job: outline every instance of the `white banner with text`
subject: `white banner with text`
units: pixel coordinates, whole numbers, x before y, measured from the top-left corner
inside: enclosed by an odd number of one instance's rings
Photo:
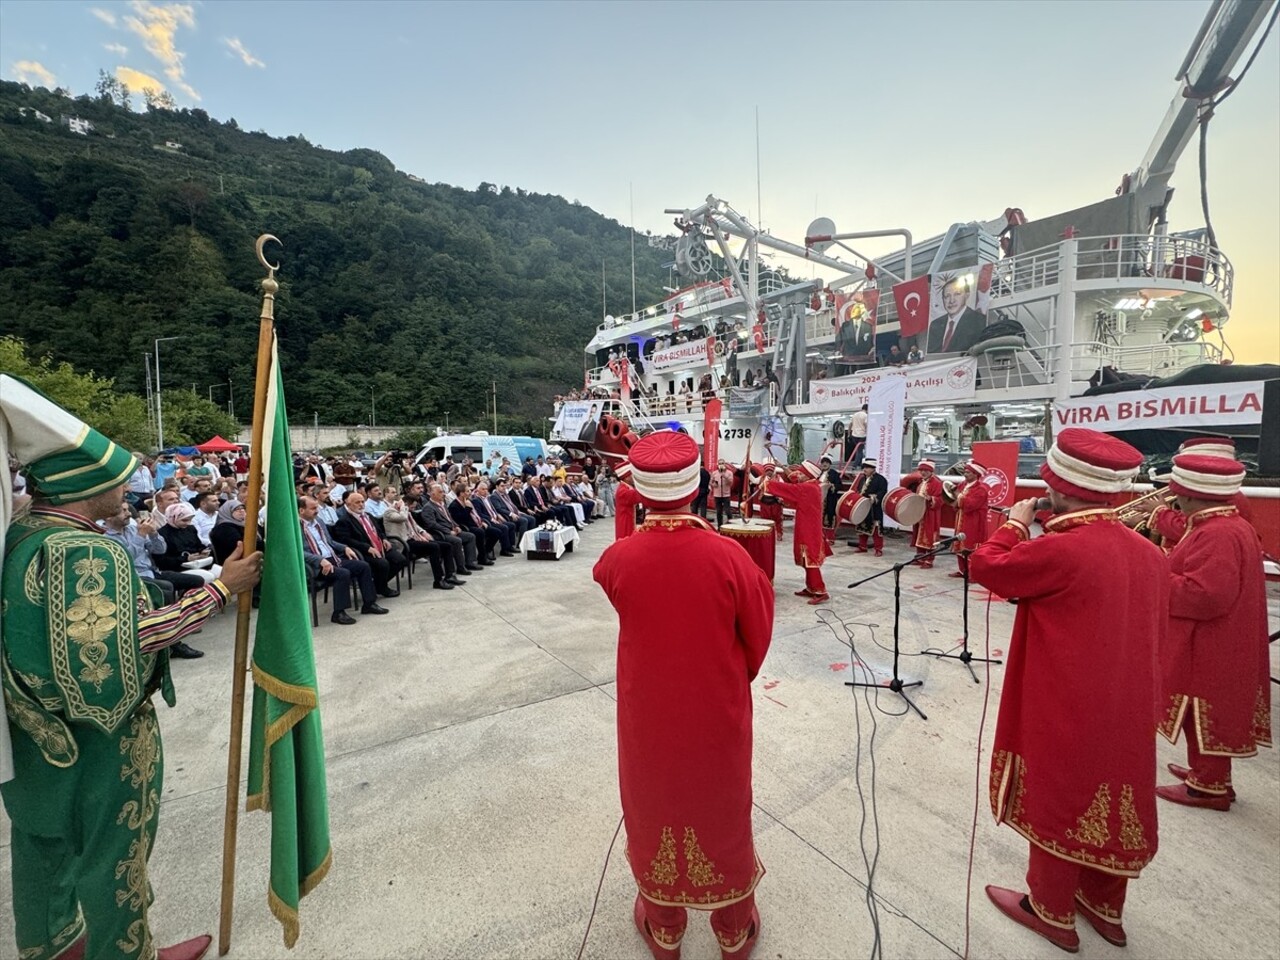
[[[1138,390],[1054,402],[1052,419],[1054,431],[1077,426],[1108,432],[1155,428],[1209,428],[1261,423],[1264,381],[1236,382]]]
[[[906,386],[906,403],[913,404],[965,400],[974,398],[976,387],[977,360],[967,357],[896,367],[886,367],[844,377],[825,380],[812,380],[809,385],[809,408],[815,411],[853,411],[867,403],[873,386],[889,378],[903,379]]]

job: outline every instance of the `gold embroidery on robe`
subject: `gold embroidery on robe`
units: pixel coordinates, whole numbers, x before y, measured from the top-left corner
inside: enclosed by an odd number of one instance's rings
[[[1066,836],[1072,839],[1102,848],[1110,839],[1109,821],[1111,799],[1109,785],[1105,783],[1100,785],[1090,806],[1083,816],[1077,819],[1077,829],[1066,829]]]
[[[683,842],[687,876],[694,887],[706,887],[723,882],[724,875],[715,873],[715,863],[708,859],[698,843],[695,831],[690,827],[685,827]]]
[[[42,568],[41,557],[37,554],[28,565],[23,576],[23,591],[27,600],[33,605],[40,606],[44,604],[44,590],[41,582]]]
[[[1053,926],[1065,929],[1074,929],[1074,913],[1063,915],[1058,915],[1049,911],[1033,897],[1028,894],[1028,899],[1033,909],[1040,919]]]
[[[671,827],[663,827],[659,848],[656,856],[651,862],[650,871],[644,874],[644,879],[661,886],[669,886],[675,883],[679,876],[676,861],[676,847]]]
[[[127,800],[117,817],[117,824],[123,824],[127,819],[129,829],[136,830],[138,835],[130,842],[127,856],[117,863],[114,877],[125,882],[115,893],[116,904],[142,915],[128,926],[127,940],[117,940],[116,947],[126,954],[140,953],[146,959],[154,954],[147,914],[151,893],[147,870],[151,823],[158,807],[158,796],[152,785],[160,754],[159,735],[153,709],[148,702],[130,720],[130,736],[121,738],[119,750],[127,759],[121,768],[120,779],[125,780],[140,791],[140,800]]]
[[[1142,825],[1135,808],[1133,801],[1133,786],[1125,783],[1122,787],[1120,798],[1119,812],[1121,824],[1119,834],[1120,841],[1124,850],[1142,850],[1147,848]]]
[[[97,691],[101,693],[102,683],[113,675],[112,667],[104,662],[109,652],[104,640],[114,633],[118,625],[115,602],[102,595],[107,586],[101,575],[108,569],[107,560],[92,555],[75,562],[72,568],[79,578],[75,586],[76,599],[66,609],[67,635],[79,648],[79,658],[84,665],[79,675],[82,681],[93,683]]]

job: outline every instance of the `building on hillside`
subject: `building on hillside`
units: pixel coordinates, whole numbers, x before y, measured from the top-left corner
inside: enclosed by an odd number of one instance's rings
[[[426,183],[426,181],[422,178],[413,174],[407,174],[408,179],[413,182],[418,183]]]
[[[165,148],[173,150],[183,150],[183,144],[175,141],[167,140],[163,143]]]

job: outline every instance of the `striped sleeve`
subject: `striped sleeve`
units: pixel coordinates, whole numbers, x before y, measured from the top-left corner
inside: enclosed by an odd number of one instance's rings
[[[144,653],[150,653],[172,645],[201,627],[208,617],[225,606],[231,595],[220,581],[216,580],[188,593],[175,603],[140,615],[138,622],[138,637],[140,648]]]

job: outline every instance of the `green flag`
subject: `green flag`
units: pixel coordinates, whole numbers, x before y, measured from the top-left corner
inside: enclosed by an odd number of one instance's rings
[[[252,659],[253,691],[247,807],[271,812],[270,909],[284,927],[284,943],[291,949],[299,936],[299,900],[323,879],[331,863],[324,755],[303,548],[297,507],[283,384],[274,340],[263,444],[266,491],[266,533],[260,601]],[[255,517],[250,512],[246,525],[252,530]]]

